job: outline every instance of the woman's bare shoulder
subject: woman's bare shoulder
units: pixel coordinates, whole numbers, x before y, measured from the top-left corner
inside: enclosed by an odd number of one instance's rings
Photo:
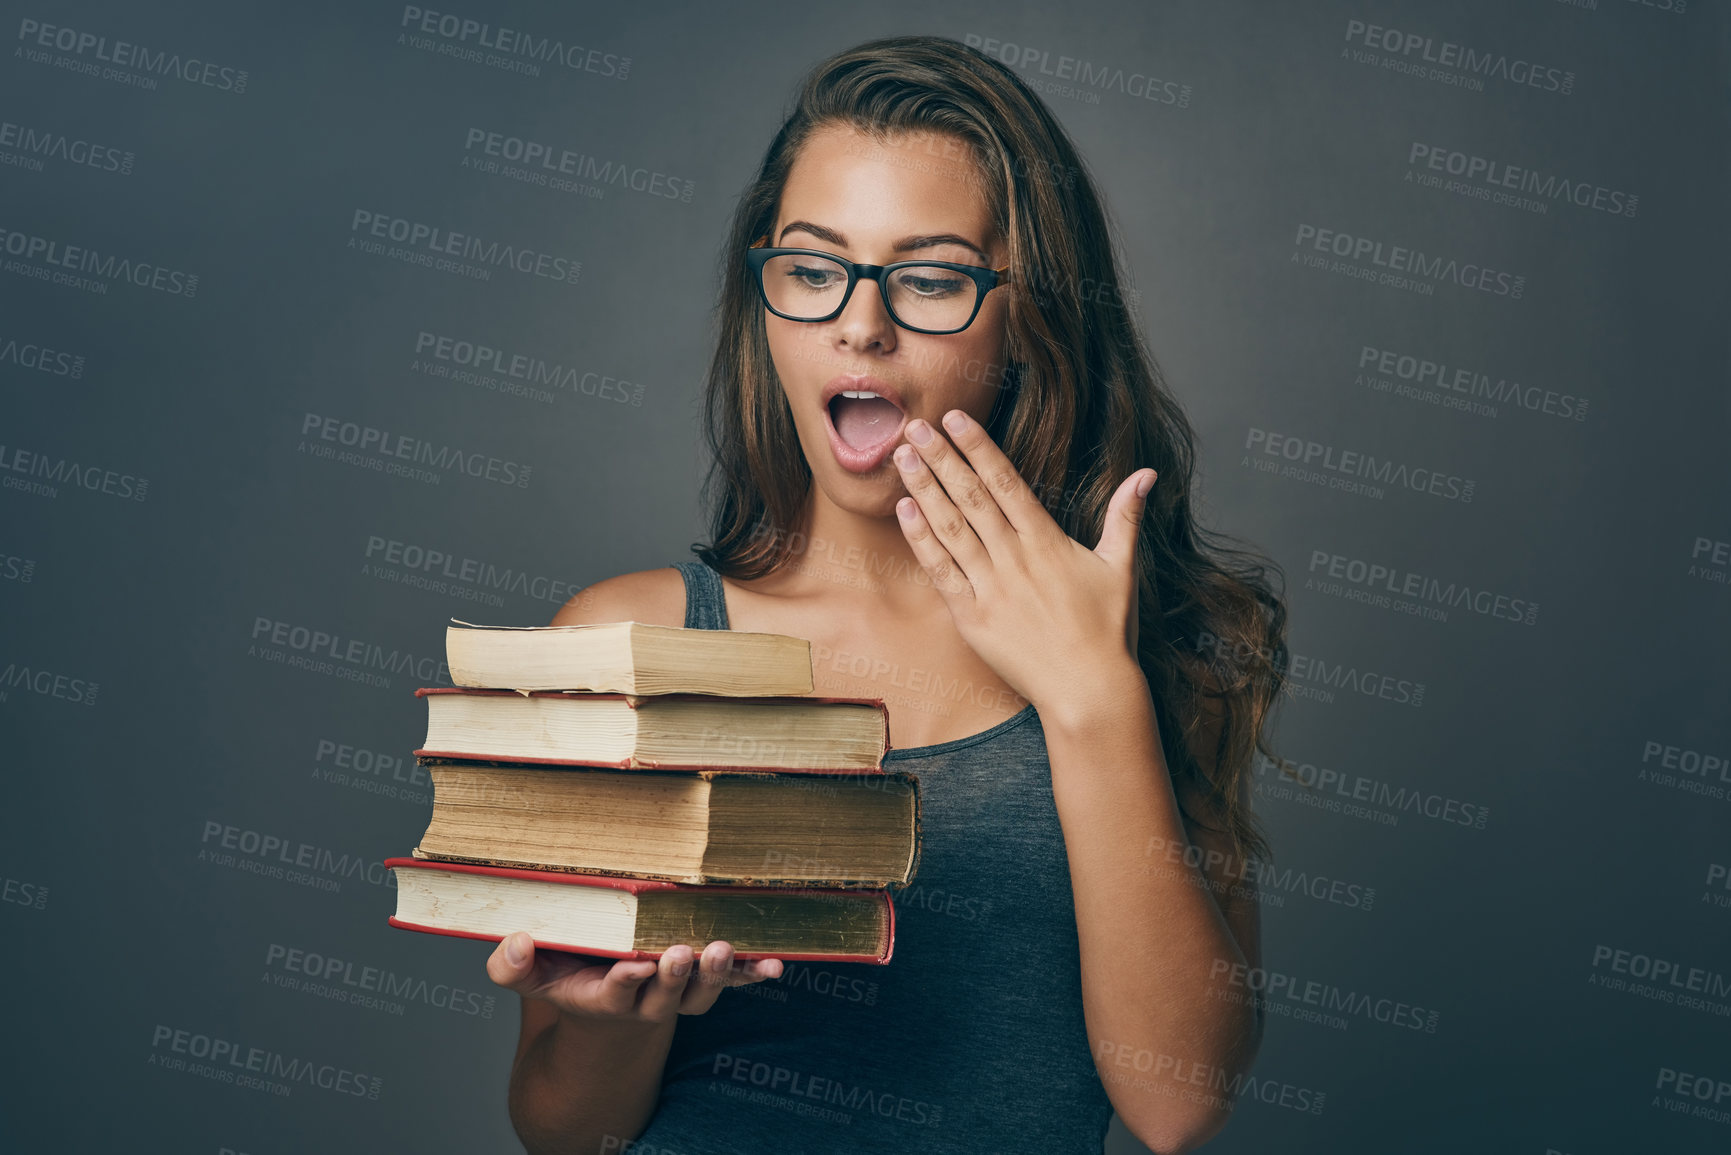
[[[648,624],[683,627],[686,613],[686,596],[683,576],[677,568],[667,566],[622,574],[593,583],[568,600],[552,619],[551,625],[572,625],[631,620]]]

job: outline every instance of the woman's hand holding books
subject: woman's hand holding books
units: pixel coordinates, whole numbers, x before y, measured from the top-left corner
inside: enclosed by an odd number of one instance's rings
[[[623,960],[535,948],[530,934],[520,931],[504,937],[487,961],[488,976],[497,984],[526,998],[541,999],[578,1018],[617,1022],[666,1022],[681,1014],[702,1014],[711,1008],[724,987],[745,985],[782,976],[783,965],[779,959],[752,960],[733,966],[733,945],[720,939],[707,944],[696,966],[690,946],[676,945],[666,950],[659,960]]]

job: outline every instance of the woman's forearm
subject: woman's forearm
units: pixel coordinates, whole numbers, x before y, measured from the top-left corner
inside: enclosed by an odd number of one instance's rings
[[[1232,1107],[1230,1090],[1248,1068],[1259,1041],[1259,1011],[1223,978],[1247,960],[1197,866],[1171,866],[1171,855],[1150,855],[1150,848],[1190,845],[1161,748],[1155,711],[1139,667],[1107,670],[1093,691],[1041,720],[1046,734],[1055,800],[1067,847],[1078,928],[1085,1016],[1094,1057],[1115,1107],[1129,1129],[1158,1152],[1187,1150],[1223,1127]]]
[[[677,1020],[655,1023],[603,1023],[562,1013],[524,1047],[511,1072],[508,1100],[510,1118],[529,1155],[597,1155],[619,1152],[646,1128],[657,1106],[661,1078]]]

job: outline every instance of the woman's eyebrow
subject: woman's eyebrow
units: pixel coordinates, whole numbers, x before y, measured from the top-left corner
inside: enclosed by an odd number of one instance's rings
[[[893,247],[892,251],[900,253],[947,244],[960,245],[975,253],[986,263],[990,263],[990,256],[974,243],[954,233],[915,235],[902,238]],[[843,248],[849,247],[845,237],[837,231],[815,223],[799,220],[785,225],[778,240],[778,245],[789,231],[799,230],[807,232],[818,238]]]

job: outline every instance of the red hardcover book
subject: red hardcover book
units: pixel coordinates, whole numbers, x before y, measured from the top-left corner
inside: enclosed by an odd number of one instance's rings
[[[882,773],[882,757],[889,748],[888,711],[882,698],[815,696],[731,698],[694,694],[641,695],[432,687],[422,687],[415,694],[429,701],[429,730],[424,745],[414,751],[416,756],[561,765],[590,765],[617,768],[747,770],[763,772],[863,774]],[[848,718],[849,736],[824,738],[758,727],[754,713],[794,702],[804,707],[818,703],[865,707],[871,711],[870,720]],[[667,720],[658,728],[645,723],[627,740],[616,732],[576,734],[560,716],[567,709],[593,715],[595,703],[620,704],[646,719],[667,711]],[[687,739],[695,732],[710,745],[707,757],[677,757],[639,749],[646,733],[651,743]],[[471,701],[501,699],[502,709],[475,710]],[[610,758],[599,752],[604,746],[616,753],[622,744],[633,752]],[[434,705],[440,700],[463,704],[463,710]]]
[[[582,897],[580,919],[591,926],[601,917],[611,917],[613,927],[595,929],[596,938],[637,934],[636,916],[643,896],[679,893],[701,900],[741,895],[743,908],[756,909],[785,899],[793,903],[846,904],[853,908],[854,929],[876,920],[874,950],[810,952],[765,950],[735,950],[735,958],[888,964],[894,951],[895,908],[888,891],[698,885],[628,877],[531,870],[394,856],[383,861],[385,868],[397,870],[398,912],[388,919],[389,925],[415,931],[495,941],[516,930],[529,930],[538,947],[588,955],[625,959],[658,959],[664,949],[641,949],[634,946],[598,946],[549,937],[549,929],[537,934],[534,922],[550,929],[558,919],[547,916],[546,908],[559,897],[550,887],[570,886]],[[676,936],[698,952],[712,939],[733,939],[718,932],[699,942]],[[506,879],[533,885],[533,889],[520,891]],[[444,874],[472,877],[462,884]],[[525,901],[513,905],[512,898],[520,894]],[[475,884],[474,876],[490,881]]]

